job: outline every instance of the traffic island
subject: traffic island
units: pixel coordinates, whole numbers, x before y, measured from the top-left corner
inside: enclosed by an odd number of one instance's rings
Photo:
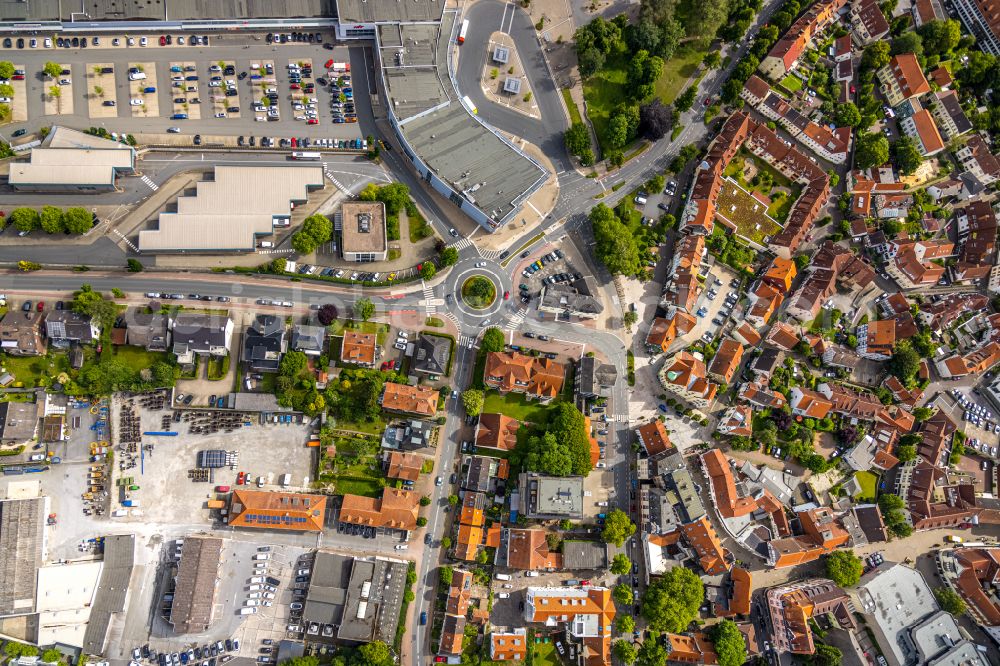
[[[491,280],[483,276],[474,276],[467,279],[463,284],[461,290],[462,299],[465,304],[474,309],[481,310],[489,308],[496,300],[496,287]]]

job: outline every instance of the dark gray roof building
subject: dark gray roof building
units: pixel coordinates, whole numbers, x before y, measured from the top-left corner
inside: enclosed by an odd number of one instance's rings
[[[396,423],[388,425],[383,433],[381,446],[388,449],[410,451],[423,448],[429,445],[429,438],[435,426],[430,422],[415,419]]]
[[[126,325],[126,344],[145,348],[149,351],[167,351],[169,347],[169,317],[158,313],[148,313],[136,308],[130,308],[123,317]]]
[[[589,277],[574,281],[571,285],[565,284],[551,284],[543,287],[538,307],[540,311],[548,312],[558,315],[566,315],[589,319],[597,317],[604,309],[600,299],[594,296],[597,287]]]
[[[112,614],[124,612],[131,578],[135,563],[135,534],[124,535],[109,535],[104,538],[104,553],[103,566],[95,600],[92,607],[82,646],[85,653],[97,655],[104,654]]]
[[[273,315],[257,315],[252,323],[245,331],[241,356],[243,361],[251,371],[260,372],[277,372],[285,346],[285,323],[283,319]]]
[[[175,632],[181,634],[205,632],[211,624],[223,542],[220,538],[204,536],[192,536],[185,539],[176,575],[176,587],[169,621],[173,625]]]
[[[421,334],[416,342],[411,364],[411,371],[427,374],[440,375],[446,375],[449,369],[452,340],[444,337],[435,335]]]
[[[474,492],[485,492],[489,491],[492,478],[494,477],[497,467],[497,458],[479,456],[470,456],[466,458],[467,471],[462,483],[462,489]]]
[[[37,429],[38,419],[38,405],[33,402],[0,402],[0,443],[22,443],[34,438]]]
[[[174,320],[172,332],[173,336],[172,350],[181,362],[192,362],[194,354],[219,356],[227,354],[233,328],[233,322],[228,316],[222,317],[216,315],[180,313]]]
[[[532,472],[526,472],[519,475],[519,500],[521,513],[528,518],[551,519],[581,519],[583,515],[583,478],[578,476],[566,477],[553,477]]]
[[[326,328],[322,326],[308,325],[297,325],[293,327],[291,338],[291,347],[293,350],[300,351],[308,355],[317,356],[322,355],[325,350]]]
[[[85,10],[85,21],[176,21],[238,17],[248,19],[333,17],[336,13],[335,0],[218,0],[208,3],[197,0],[170,0],[166,2],[119,2],[115,0],[90,0],[84,5],[71,6],[57,0],[34,0],[27,2],[20,0],[0,0],[0,20],[11,21],[80,21],[80,11]]]
[[[446,3],[435,0],[410,0],[406,2],[392,2],[365,0],[336,0],[338,19],[343,23],[379,23],[440,21]]]
[[[99,335],[99,330],[89,316],[79,314],[70,310],[57,310],[49,313],[45,321],[46,335],[55,346],[68,346],[71,342],[84,343],[92,343]]]
[[[564,568],[572,571],[605,569],[609,566],[608,557],[608,545],[604,542],[581,540],[572,540],[568,539],[563,541],[563,562]]]
[[[42,554],[47,498],[31,498],[27,499],[11,499],[0,501],[0,616],[31,614],[36,606],[36,585],[37,571],[43,561]]]
[[[577,393],[584,398],[606,397],[610,396],[611,390],[617,380],[617,370],[613,365],[604,363],[592,356],[585,356],[580,360],[575,379]]]

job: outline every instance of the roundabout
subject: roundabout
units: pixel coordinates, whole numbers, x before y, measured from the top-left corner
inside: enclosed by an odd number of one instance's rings
[[[497,289],[492,280],[482,275],[473,275],[465,280],[462,284],[460,295],[462,302],[468,306],[476,310],[484,310],[488,308],[496,301],[497,293]]]
[[[472,257],[457,264],[442,287],[453,297],[452,312],[467,325],[473,328],[478,328],[482,321],[500,313],[504,309],[505,301],[502,294],[511,290],[510,279],[497,264],[491,261],[485,261],[478,257]]]

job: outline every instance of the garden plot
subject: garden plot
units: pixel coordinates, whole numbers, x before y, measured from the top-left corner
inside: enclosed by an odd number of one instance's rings
[[[735,180],[724,178],[717,199],[717,215],[725,225],[735,230],[737,235],[758,245],[763,245],[766,237],[771,236],[779,232],[783,227],[769,215],[770,199],[757,192],[749,192],[741,187]]]
[[[87,83],[85,96],[88,101],[88,109],[90,118],[104,118],[117,117],[118,112],[116,106],[104,105],[109,101],[115,101],[115,89],[116,91],[114,68],[113,63],[88,63],[86,78]]]
[[[155,88],[157,84],[156,64],[152,62],[145,62],[141,63],[130,63],[129,68],[135,67],[147,75],[145,80],[129,81],[129,102],[132,117],[148,118],[159,117],[158,97],[156,92],[144,92],[148,88]],[[142,104],[132,104],[133,100],[140,100]]]
[[[59,115],[63,114],[70,115],[74,114],[74,106],[71,64],[62,62],[61,66],[64,72],[70,72],[53,79],[46,77],[44,95],[45,103],[45,115]],[[66,81],[64,85],[59,82]]]

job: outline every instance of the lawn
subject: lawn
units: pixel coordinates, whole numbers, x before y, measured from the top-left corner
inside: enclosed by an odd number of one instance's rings
[[[781,230],[781,226],[773,219],[767,215],[767,210],[762,202],[756,199],[732,180],[726,180],[720,188],[717,200],[717,215],[730,223],[736,230],[737,235],[758,244],[762,245],[766,236],[774,235]]]
[[[563,88],[561,91],[570,119],[571,123],[582,123],[582,118],[578,107],[572,98],[570,89]]]
[[[559,660],[556,654],[554,644],[550,642],[546,643],[540,643],[536,642],[533,646],[532,662],[533,666],[559,666]]]
[[[335,493],[343,495],[347,494],[371,497],[381,497],[384,486],[384,481],[380,480],[361,478],[337,476],[334,482]]]
[[[654,95],[660,97],[664,104],[672,103],[681,91],[685,83],[697,70],[698,66],[704,58],[707,52],[689,45],[682,45],[671,59],[664,63],[663,73],[656,83]]]
[[[343,320],[337,319],[328,328],[329,333],[334,336],[342,336],[345,329],[365,333],[386,333],[390,326],[376,322],[368,322],[349,320]]]
[[[50,357],[27,357],[3,356],[0,365],[7,372],[11,373],[15,378],[13,387],[33,388],[39,386],[42,377],[56,376],[61,371],[69,371],[69,364],[66,354],[54,354]]]
[[[854,475],[861,487],[861,492],[857,499],[860,500],[875,501],[878,482],[878,476],[868,471],[859,471]]]
[[[171,362],[171,355],[166,352],[154,352],[148,351],[140,347],[128,346],[114,346],[112,349],[112,357],[122,361],[134,370],[138,371],[149,367],[158,362]]]
[[[788,74],[777,85],[790,94],[793,94],[802,89],[802,82],[800,78],[792,74]]]
[[[500,413],[516,419],[522,422],[529,422],[538,425],[547,424],[549,407],[536,401],[526,400],[521,394],[511,393],[504,395],[490,389],[485,396],[483,413]]]

